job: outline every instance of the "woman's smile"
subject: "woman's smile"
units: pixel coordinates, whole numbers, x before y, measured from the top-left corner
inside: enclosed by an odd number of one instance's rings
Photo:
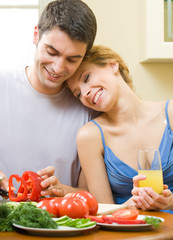
[[[96,104],[98,103],[103,92],[103,91],[102,87],[101,89],[99,89],[93,97],[92,100],[93,103]]]

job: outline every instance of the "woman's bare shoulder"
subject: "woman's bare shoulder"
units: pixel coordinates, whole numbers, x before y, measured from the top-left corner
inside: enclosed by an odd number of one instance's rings
[[[173,130],[173,100],[170,100],[168,107],[168,113],[170,125],[172,130]]]
[[[88,123],[84,125],[84,126],[80,128],[77,135],[77,139],[80,140],[88,140],[86,141],[91,140],[89,141],[93,140],[91,141],[97,140],[100,136],[100,132],[98,127],[92,122],[88,122]]]

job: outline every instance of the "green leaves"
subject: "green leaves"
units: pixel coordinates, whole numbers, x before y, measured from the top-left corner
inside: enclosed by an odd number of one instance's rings
[[[147,224],[151,224],[156,228],[160,227],[160,223],[162,222],[159,218],[153,217],[146,217],[142,220],[146,221]]]
[[[56,229],[58,225],[57,224],[51,217],[51,215],[45,210],[37,208],[36,206],[31,203],[27,202],[23,203],[21,203],[18,205],[12,207],[5,203],[5,204],[0,205],[0,231],[13,231],[13,223],[15,223],[23,226],[37,228],[43,228]]]

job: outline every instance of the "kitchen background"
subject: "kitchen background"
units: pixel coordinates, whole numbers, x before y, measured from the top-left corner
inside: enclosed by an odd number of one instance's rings
[[[94,12],[97,19],[98,27],[97,36],[95,42],[96,45],[105,45],[112,48],[121,55],[127,64],[131,73],[134,83],[136,93],[144,99],[147,100],[165,100],[173,98],[173,42],[164,42],[163,28],[164,18],[164,12],[160,14],[160,11],[165,11],[160,8],[167,4],[165,0],[88,0],[84,0]],[[27,55],[32,59],[31,50],[27,50],[32,42],[32,38],[34,27],[37,24],[36,19],[36,15],[38,12],[38,7],[33,15],[33,13],[29,15],[29,23],[33,24],[32,29],[27,31],[29,37],[27,39],[29,43],[25,40],[21,40],[22,37],[25,37],[24,28],[27,28],[27,23],[23,28],[21,19],[14,27],[10,27],[13,21],[11,20],[10,21],[10,25],[8,25],[6,20],[0,22],[1,35],[0,44],[0,53],[4,51],[6,58],[2,58],[2,53],[0,60],[0,67],[4,67],[8,68],[10,64],[14,66],[14,64],[17,60],[19,52],[24,52],[25,57]],[[17,48],[14,43],[13,37],[24,42],[25,46],[22,51]],[[39,0],[41,12],[50,0]],[[150,58],[150,51],[153,51],[154,59]],[[0,0],[0,15],[2,18],[1,4],[2,0]],[[6,33],[11,32],[11,37],[7,37]],[[173,13],[172,15],[171,21],[173,29]],[[10,19],[9,15],[5,14],[4,17]],[[15,56],[16,61],[12,60],[12,56]],[[169,56],[164,57],[167,51]],[[22,4],[23,0],[17,0]],[[169,0],[172,4],[173,7],[173,1]],[[8,49],[12,46],[12,50]],[[17,51],[14,55],[13,51]],[[8,0],[5,1],[7,5]],[[18,28],[20,30],[14,30]]]

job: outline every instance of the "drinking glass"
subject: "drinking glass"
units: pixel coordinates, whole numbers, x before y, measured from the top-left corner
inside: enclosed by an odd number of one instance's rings
[[[140,150],[139,149],[137,158],[138,164],[138,174],[142,174],[146,176],[146,179],[144,180],[139,181],[139,187],[152,187],[154,191],[160,194],[162,193],[163,189],[163,176],[161,163],[159,150],[155,149],[146,149],[144,150]]]

